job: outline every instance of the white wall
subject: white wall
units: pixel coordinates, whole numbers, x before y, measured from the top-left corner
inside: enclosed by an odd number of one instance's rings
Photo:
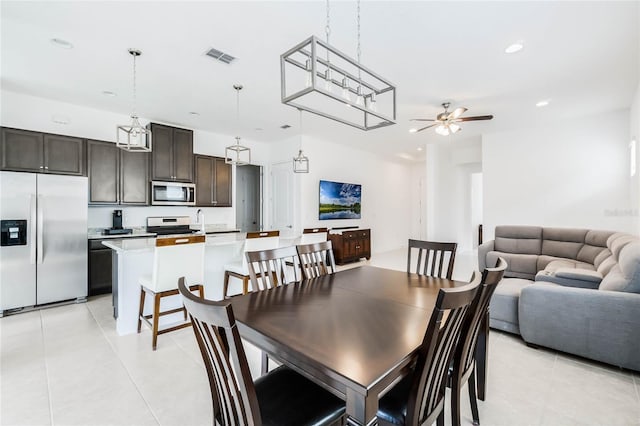
[[[295,213],[294,227],[298,229],[319,226],[327,227],[358,226],[362,228],[371,228],[372,252],[381,252],[406,246],[407,240],[412,232],[412,198],[418,195],[412,193],[412,169],[410,165],[393,162],[368,152],[359,150],[317,138],[305,136],[303,140],[303,149],[310,162],[310,174],[295,174],[297,196],[299,209]],[[319,198],[319,180],[329,180],[362,185],[362,218],[358,220],[318,220]],[[299,137],[294,137],[274,145],[271,154],[271,163],[290,162],[297,153],[299,144]]]
[[[115,142],[116,126],[130,122],[130,116],[111,112],[3,90],[0,94],[0,100],[2,107],[0,115],[0,124],[4,126],[80,137],[105,141]],[[188,215],[194,218],[197,208],[179,207],[132,207],[122,206],[125,226],[145,226],[146,216],[179,215]],[[205,155],[224,156],[224,147],[236,142],[231,136],[194,129],[194,152]],[[211,224],[224,224],[235,227],[235,207],[229,208],[204,208],[205,222]],[[89,207],[88,227],[111,227],[111,213],[117,206]],[[258,141],[243,140],[244,144],[252,148],[252,163],[259,165],[267,164],[269,156],[269,145]],[[68,125],[58,124],[53,121],[54,116],[69,119]],[[235,168],[233,174],[233,205],[235,206]],[[149,119],[141,118],[141,122],[146,123]]]
[[[484,135],[482,148],[485,240],[493,239],[495,225],[533,225],[617,230],[631,232],[633,221],[629,212],[629,110],[622,110],[590,116],[540,127]]]
[[[633,230],[635,234],[640,234],[640,83],[639,83],[631,106],[629,115],[630,141],[636,140],[636,175],[631,177],[630,200],[631,208],[634,218],[634,225]]]
[[[459,250],[468,250],[473,248],[474,237],[477,233],[477,229],[472,229],[471,188],[471,175],[482,171],[482,148],[480,138],[472,138],[464,140],[457,140],[447,139],[434,144],[427,145],[427,158],[426,162],[427,176],[426,192],[427,196],[427,239],[435,241],[454,241],[458,243]]]

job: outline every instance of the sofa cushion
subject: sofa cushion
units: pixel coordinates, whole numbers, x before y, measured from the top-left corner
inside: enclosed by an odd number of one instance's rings
[[[587,230],[581,229],[551,228],[543,228],[543,237],[541,254],[571,259],[577,259],[578,253],[583,246]]]
[[[614,234],[614,236],[618,235],[617,238],[611,239],[613,240],[608,240],[608,246],[612,253],[615,259],[618,261],[621,250],[628,244],[637,239],[631,235],[625,234]]]
[[[611,257],[612,253],[611,252],[608,248],[606,248],[598,254],[595,258],[593,262],[590,262],[597,268],[595,269],[599,269],[601,264]]]
[[[532,279],[534,278],[537,271],[536,264],[537,256],[528,254],[516,254],[493,251],[487,252],[487,258],[486,265],[495,265],[499,257],[503,257],[508,263],[508,270],[504,276]]]
[[[607,258],[598,265],[597,270],[600,273],[604,276],[606,276],[610,272],[613,267],[617,265],[617,264],[613,256],[614,255],[609,255]]]
[[[586,263],[568,259],[558,259],[550,262],[543,270],[551,273],[555,273],[559,269],[583,269],[593,271],[595,271],[595,267],[593,265]]]
[[[576,268],[560,268],[556,270],[555,274],[557,277],[587,281],[598,283],[602,282],[603,276],[596,271],[592,270]]]
[[[528,254],[536,255],[540,254],[541,247],[542,227],[518,226],[497,226],[495,229],[495,235],[494,250],[505,253]]]
[[[618,265],[612,268],[600,285],[599,289],[609,291],[618,291],[636,293],[640,293],[640,242],[634,242],[624,246],[621,251]]]
[[[585,288],[592,289],[598,289],[602,276],[595,271],[577,269],[575,268],[558,268],[555,272],[541,271],[536,274],[535,281],[537,283],[550,283],[567,287]],[[586,277],[576,273],[573,271],[583,271],[587,274],[591,273],[596,275]]]
[[[498,320],[513,324],[518,324],[518,305],[521,290],[525,287],[534,283],[530,280],[517,278],[504,278],[497,286],[490,302],[490,315],[492,320]]]

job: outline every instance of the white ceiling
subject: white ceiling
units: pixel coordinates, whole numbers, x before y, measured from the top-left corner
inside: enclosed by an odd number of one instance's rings
[[[365,132],[315,116],[305,115],[304,132],[396,158],[421,158],[417,148],[444,138],[431,131],[409,134],[410,117],[434,118],[442,101],[469,108],[467,115],[495,114],[491,122],[466,123],[453,141],[514,127],[629,107],[640,77],[639,2],[433,2],[362,1],[362,63],[397,85],[398,101],[398,124],[387,128]],[[131,112],[131,58],[126,49],[134,47],[144,51],[138,62],[138,112],[142,117],[225,134],[236,134],[234,82],[246,86],[241,95],[242,137],[270,142],[297,134],[297,111],[280,103],[279,55],[312,34],[324,36],[325,2],[286,2],[23,2],[1,1],[1,84],[7,89],[121,113]],[[356,1],[331,2],[331,44],[348,54],[356,56]],[[203,55],[212,46],[239,58],[231,65],[225,65]],[[523,40],[526,48],[517,54],[506,55],[503,48],[517,40]],[[72,42],[75,48],[66,50],[49,43],[52,37]],[[551,97],[551,105],[536,109],[535,102]],[[116,97],[103,96],[105,89],[117,93]],[[294,127],[288,130],[278,128],[286,122]]]

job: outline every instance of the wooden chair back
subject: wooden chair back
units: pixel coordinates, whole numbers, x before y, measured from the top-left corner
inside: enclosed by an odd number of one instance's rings
[[[189,235],[191,236],[169,237],[160,237],[156,239],[154,253],[154,260],[150,285],[150,289],[156,293],[177,288],[176,284],[179,277],[186,277],[188,285],[201,284],[204,282],[204,265],[205,243],[205,235]]]
[[[446,271],[445,278],[451,279],[453,271],[457,246],[457,243],[436,242],[408,239],[407,273],[413,272],[411,267],[412,255],[412,249],[417,249],[418,254],[415,269],[416,274],[443,278],[443,268],[446,264]]]
[[[299,257],[303,275],[305,279],[315,278],[324,275],[335,273],[336,266],[331,241],[322,242],[300,245],[296,247]]]
[[[440,289],[423,341],[419,349],[415,372],[407,406],[406,424],[414,425],[433,424],[444,408],[446,383],[451,359],[461,332],[465,317],[479,287],[480,281],[479,276],[475,281],[465,286]]]
[[[305,244],[309,244],[327,241],[328,230],[325,226],[324,228],[305,228],[300,239],[300,243],[301,245]]]
[[[223,425],[253,426],[262,424],[258,401],[240,336],[237,328],[230,301],[215,301],[200,299],[190,293],[185,284],[185,278],[181,277],[178,282],[178,288],[191,319],[195,336],[206,368],[213,402],[213,418]]]
[[[469,372],[473,366],[476,347],[479,333],[482,321],[487,312],[491,298],[497,286],[502,279],[507,266],[507,261],[503,258],[499,258],[495,268],[487,268],[482,272],[480,286],[478,291],[470,307],[468,315],[463,326],[463,334],[462,334],[454,356],[454,367],[453,372],[463,381],[463,377]]]
[[[295,246],[290,246],[275,249],[246,252],[245,255],[249,271],[250,279],[252,285],[253,291],[259,291],[301,280],[300,268],[300,263]]]

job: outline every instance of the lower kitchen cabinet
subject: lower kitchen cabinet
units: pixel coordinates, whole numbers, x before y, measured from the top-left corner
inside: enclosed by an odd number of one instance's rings
[[[88,240],[89,249],[88,282],[88,296],[111,293],[112,289],[112,250],[102,245],[101,240]]]
[[[194,155],[195,169],[196,195],[196,205],[203,207],[232,207],[232,172],[231,165],[225,163],[224,158],[199,155]]]
[[[369,260],[371,256],[370,239],[370,229],[359,229],[355,230],[342,231],[340,234],[328,234],[329,239],[332,243],[335,259],[337,264],[343,264],[349,262],[357,261],[363,258]]]

